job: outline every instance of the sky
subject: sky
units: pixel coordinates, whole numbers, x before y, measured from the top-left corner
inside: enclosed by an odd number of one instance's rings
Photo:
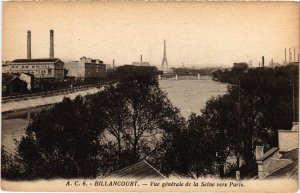
[[[143,61],[147,61],[156,66],[161,66],[163,55],[163,40],[166,39],[167,49],[167,56],[169,67],[181,67],[183,62],[184,66],[207,67],[214,67],[218,66],[229,67],[235,62],[244,62],[253,61],[253,66],[257,66],[263,55],[267,64],[273,58],[274,62],[282,63],[284,59],[284,48],[296,47],[296,56],[299,52],[299,2],[111,2],[99,2],[92,1],[88,2],[3,2],[2,60],[12,60],[27,57],[27,30],[31,30],[32,58],[49,58],[49,33],[50,29],[54,30],[55,57],[65,60],[78,60],[83,56],[99,59],[111,64],[114,58],[116,65],[130,64],[135,61],[139,61],[142,53]]]

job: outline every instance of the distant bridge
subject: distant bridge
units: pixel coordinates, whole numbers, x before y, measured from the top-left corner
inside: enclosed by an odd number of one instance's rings
[[[201,80],[205,77],[206,80],[208,76],[206,75],[207,76],[203,76],[199,74],[184,75],[180,75],[173,73],[168,73],[170,74],[165,74],[159,75],[159,77],[157,78],[164,80],[168,79],[173,80],[171,79],[176,80]]]

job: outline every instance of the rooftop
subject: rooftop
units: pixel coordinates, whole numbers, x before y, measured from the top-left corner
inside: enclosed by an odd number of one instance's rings
[[[17,59],[12,61],[12,63],[19,63],[34,62],[53,62],[60,61],[60,59],[58,58],[42,58],[38,59]]]
[[[293,162],[289,164],[284,167],[279,169],[268,176],[267,175],[266,179],[269,179],[281,177],[293,177],[297,178],[298,176],[298,152],[299,148],[292,150],[285,153],[284,153],[280,159],[289,159],[293,161]]]
[[[146,179],[164,179],[165,177],[157,170],[146,161],[144,160],[142,161],[137,163],[116,171],[105,177],[108,178],[118,178],[135,179],[139,180]]]

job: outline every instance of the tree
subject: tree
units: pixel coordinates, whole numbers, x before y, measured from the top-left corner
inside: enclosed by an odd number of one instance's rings
[[[29,178],[49,178],[60,177],[64,178],[79,177],[93,177],[98,173],[102,149],[100,135],[102,132],[101,127],[98,127],[95,123],[95,117],[89,113],[89,111],[82,98],[78,96],[74,101],[66,98],[60,103],[56,105],[49,111],[43,111],[35,117],[26,130],[26,136],[23,136],[17,148],[17,155],[22,159],[22,163],[24,167],[25,175]]]
[[[109,170],[114,170],[137,162],[144,159],[155,161],[161,149],[162,137],[172,126],[183,120],[178,110],[172,106],[165,93],[161,91],[158,85],[155,68],[124,66],[117,69],[117,73],[122,72],[117,83],[110,86],[104,91],[90,97],[88,101],[92,113],[102,117],[101,121],[104,123],[105,135],[111,158],[110,163]]]
[[[272,69],[268,68],[249,69],[248,72],[238,73],[231,71],[225,71],[223,75],[221,71],[214,74],[223,81],[232,83],[236,85],[229,86],[228,93],[219,97],[210,99],[202,111],[201,119],[203,120],[203,127],[211,128],[214,137],[218,145],[218,152],[225,152],[229,149],[234,151],[237,158],[242,156],[245,162],[244,167],[236,169],[243,169],[242,175],[247,176],[251,176],[256,167],[254,153],[256,144],[264,144],[267,149],[278,145],[276,133],[278,129],[290,129],[293,118],[293,107],[291,82],[298,82],[298,66],[286,66]],[[294,85],[295,98],[298,98],[298,85]],[[226,156],[217,160],[221,166],[225,160]],[[298,108],[294,111],[298,115]],[[294,102],[298,105],[298,99]],[[229,73],[232,77],[228,77]]]
[[[218,141],[216,141],[215,133],[209,128],[205,126],[201,117],[195,114],[191,114],[187,123],[186,127],[182,126],[164,138],[164,143],[166,147],[166,151],[163,157],[163,172],[168,175],[177,174],[187,177],[196,178],[216,173],[215,166],[216,154]]]
[[[13,180],[17,180],[22,179],[24,178],[23,173],[23,168],[19,158],[11,154],[6,151],[4,146],[2,146],[1,149],[1,177],[6,179]]]

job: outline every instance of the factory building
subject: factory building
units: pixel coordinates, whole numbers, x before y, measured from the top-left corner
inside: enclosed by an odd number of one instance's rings
[[[17,59],[11,62],[10,63],[10,67],[9,72],[17,74],[16,73],[20,74],[22,73],[26,73],[34,75],[35,78],[44,78],[63,79],[64,77],[64,64],[60,59],[56,58],[47,58],[45,59]]]
[[[8,69],[8,73],[16,73],[18,74],[25,73],[33,75],[35,79],[36,78],[49,79],[60,80],[64,79],[65,74],[64,63],[59,59],[54,57],[54,31],[50,29],[50,47],[49,58],[34,59],[30,58],[32,57],[31,52],[31,31],[27,31],[27,59],[17,59],[10,62],[9,63]]]
[[[89,79],[90,78],[96,79],[98,78],[102,78],[106,77],[108,65],[103,63],[104,62],[98,59],[86,58],[88,57],[82,56],[79,61],[75,61],[65,62],[65,66],[68,71],[68,76],[72,76],[72,77]]]
[[[140,62],[132,62],[132,65],[135,66],[150,66],[149,62],[143,62],[143,59],[141,54],[140,58]]]
[[[67,76],[70,77],[74,77],[78,79],[83,79],[85,75],[84,64],[82,64],[78,61],[64,61],[64,66],[68,71],[68,72]]]
[[[103,63],[104,62],[98,59],[95,59],[87,58],[84,56],[85,57],[81,57],[80,60],[81,63],[84,64],[85,74],[85,78],[102,78],[106,77],[106,65]]]
[[[132,65],[135,66],[150,66],[149,62],[132,62]]]

